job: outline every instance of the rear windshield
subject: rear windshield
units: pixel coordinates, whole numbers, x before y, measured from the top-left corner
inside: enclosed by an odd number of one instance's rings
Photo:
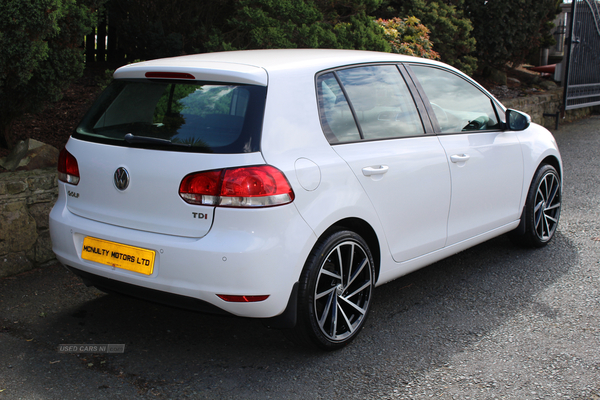
[[[258,151],[265,103],[266,88],[262,86],[170,81],[139,81],[115,80],[101,95],[77,127],[75,137],[81,139],[126,146],[181,151],[216,153],[242,153]]]

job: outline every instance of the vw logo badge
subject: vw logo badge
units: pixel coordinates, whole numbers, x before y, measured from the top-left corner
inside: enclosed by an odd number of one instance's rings
[[[123,167],[120,167],[115,171],[114,175],[114,179],[115,185],[118,189],[122,191],[126,189],[128,187],[130,180],[129,174],[127,170]]]

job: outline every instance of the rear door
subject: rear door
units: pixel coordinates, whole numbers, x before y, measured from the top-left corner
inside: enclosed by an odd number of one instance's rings
[[[350,68],[334,71],[320,75],[317,80],[321,118],[325,133],[334,150],[346,161],[363,187],[375,208],[384,229],[390,251],[395,261],[401,262],[441,248],[445,245],[447,220],[450,204],[450,176],[444,150],[435,135],[427,135],[413,98],[397,67],[393,64]]]

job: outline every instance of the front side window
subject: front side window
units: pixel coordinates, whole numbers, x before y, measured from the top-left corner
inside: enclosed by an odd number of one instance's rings
[[[327,73],[318,77],[317,84],[321,119],[324,130],[330,143],[341,143],[350,141],[383,139],[414,136],[424,134],[424,129],[413,99],[400,73],[395,65],[382,65],[350,68]]]
[[[481,130],[497,129],[500,125],[491,99],[471,83],[455,74],[438,68],[424,66],[410,65],[411,69],[419,81],[430,103],[440,127],[441,133],[450,133]]]
[[[131,81],[116,80],[106,90],[86,115],[76,130],[76,137],[88,140],[127,145],[175,150],[222,153],[236,153],[257,151],[265,101],[265,88],[256,86],[240,85],[201,84],[197,82]]]

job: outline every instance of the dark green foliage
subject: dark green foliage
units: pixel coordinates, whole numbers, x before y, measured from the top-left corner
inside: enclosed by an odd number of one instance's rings
[[[10,148],[15,145],[10,133],[10,128],[14,120],[26,112],[38,111],[44,102],[58,100],[63,89],[83,72],[83,54],[80,48],[83,36],[88,33],[95,22],[93,10],[97,9],[101,0],[4,0],[0,4],[0,146]]]
[[[489,66],[494,68],[505,69],[509,63],[513,66],[523,63],[531,53],[541,47],[546,47],[553,44],[553,39],[550,34],[550,30],[553,26],[552,22],[560,10],[559,5],[561,0],[506,0],[498,1],[464,0],[465,15],[469,17],[473,23],[474,28],[473,35],[477,41],[477,57],[480,61],[480,66]]]
[[[457,67],[470,74],[474,72],[478,58],[480,65],[503,69],[508,64],[518,64],[539,47],[551,46],[553,39],[549,34],[553,20],[559,9],[559,0],[211,0],[108,0],[109,23],[117,28],[118,48],[125,52],[128,60],[147,59],[191,53],[225,50],[264,48],[340,48],[390,51],[391,47],[382,28],[375,21],[375,17],[389,19],[415,17],[429,29],[433,48],[421,37],[401,38],[399,49],[407,42],[431,55],[439,53],[441,60]],[[9,147],[14,145],[10,132],[11,123],[25,112],[38,110],[44,102],[58,99],[63,88],[83,72],[82,38],[95,23],[96,11],[106,0],[0,0],[0,146]]]
[[[368,14],[379,6],[383,0],[220,0],[203,1],[183,0],[111,0],[108,6],[111,19],[116,22],[119,40],[118,48],[125,53],[127,59],[149,59],[201,52],[238,49],[317,47],[389,50],[389,46],[381,36],[382,30]]]
[[[207,1],[185,0],[110,0],[107,5],[111,22],[116,27],[118,39],[118,47],[125,55],[128,61],[139,59],[145,60],[173,56],[200,51],[206,51],[203,45],[212,26],[220,26],[231,11],[233,0],[213,0]]]
[[[470,20],[464,15],[462,8],[463,0],[386,0],[381,8],[376,11],[376,16],[387,19],[397,17],[402,18],[414,16],[430,30],[429,38],[433,44],[433,50],[439,54],[442,61],[458,68],[468,74],[472,74],[476,68],[477,59],[473,55],[475,48],[475,40],[471,34],[473,27]]]
[[[376,17],[385,19],[415,17],[430,30],[430,40],[433,44],[433,51],[439,53],[441,60],[471,74],[475,71],[478,59],[481,65],[503,66],[507,63],[517,63],[538,46],[546,46],[551,38],[548,34],[559,0],[239,0],[217,0],[205,1],[183,0],[110,0],[110,10],[113,21],[118,20],[119,48],[125,51],[128,61],[136,58],[145,59],[210,51],[263,48],[342,48],[390,51],[390,46],[383,37],[382,30],[374,21]]]
[[[389,46],[382,36],[382,30],[368,14],[380,4],[382,0],[335,0],[325,1],[297,0],[236,0],[231,15],[222,26],[213,26],[211,38],[206,45],[209,51],[240,49],[273,48],[335,48],[364,49],[384,51],[389,50]]]

